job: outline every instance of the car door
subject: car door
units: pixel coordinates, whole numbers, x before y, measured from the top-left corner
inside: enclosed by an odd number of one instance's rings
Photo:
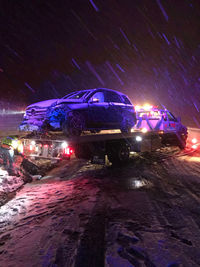
[[[111,91],[106,91],[106,102],[110,103],[109,104],[109,106],[107,116],[108,121],[110,129],[111,128],[119,128],[123,119],[123,114],[126,107],[121,97],[117,92]]]
[[[105,96],[105,92],[102,90],[98,91],[95,92],[95,93],[91,95],[88,101],[89,118],[88,119],[88,128],[106,129],[108,126],[109,122],[107,114],[108,114],[109,103],[107,102],[106,101]]]
[[[173,116],[171,112],[167,111],[166,113],[168,120],[167,127],[167,131],[172,132],[176,132],[178,128],[179,124],[178,120]]]

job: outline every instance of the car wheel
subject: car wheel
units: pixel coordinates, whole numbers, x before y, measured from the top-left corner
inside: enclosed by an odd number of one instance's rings
[[[80,136],[85,127],[85,122],[84,117],[79,113],[76,112],[68,114],[67,119],[63,122],[62,127],[62,129],[65,135],[70,136]]]
[[[131,132],[131,128],[132,129],[136,122],[136,117],[133,113],[133,116],[124,116],[122,120],[120,129],[122,133],[129,133]]]
[[[128,120],[127,119],[123,119],[120,129],[121,133],[130,133],[132,128],[132,126],[130,126],[130,124]]]

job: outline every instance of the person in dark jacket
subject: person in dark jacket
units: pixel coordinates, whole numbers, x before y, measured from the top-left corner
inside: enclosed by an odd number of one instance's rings
[[[14,155],[14,151],[12,147],[12,143],[13,139],[11,137],[7,137],[3,139],[0,144],[0,154],[3,160],[3,168],[7,171],[9,175],[16,175],[13,164]]]

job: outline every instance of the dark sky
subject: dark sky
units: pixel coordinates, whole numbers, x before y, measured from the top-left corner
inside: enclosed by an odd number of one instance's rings
[[[133,103],[142,103],[147,101],[166,106],[188,119],[185,113],[187,109],[192,119],[197,123],[199,115],[200,101],[200,1],[196,0],[78,0],[64,1],[0,0],[0,80],[1,100],[7,100],[11,102],[18,102],[31,103],[35,101],[62,96],[73,90],[98,87],[105,87],[123,91],[129,95]]]

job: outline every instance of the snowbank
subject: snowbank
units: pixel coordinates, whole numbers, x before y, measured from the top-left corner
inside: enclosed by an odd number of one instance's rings
[[[17,177],[15,176],[9,176],[6,170],[2,170],[0,166],[0,196],[3,193],[8,193],[13,192],[20,188],[24,183],[22,176]]]

